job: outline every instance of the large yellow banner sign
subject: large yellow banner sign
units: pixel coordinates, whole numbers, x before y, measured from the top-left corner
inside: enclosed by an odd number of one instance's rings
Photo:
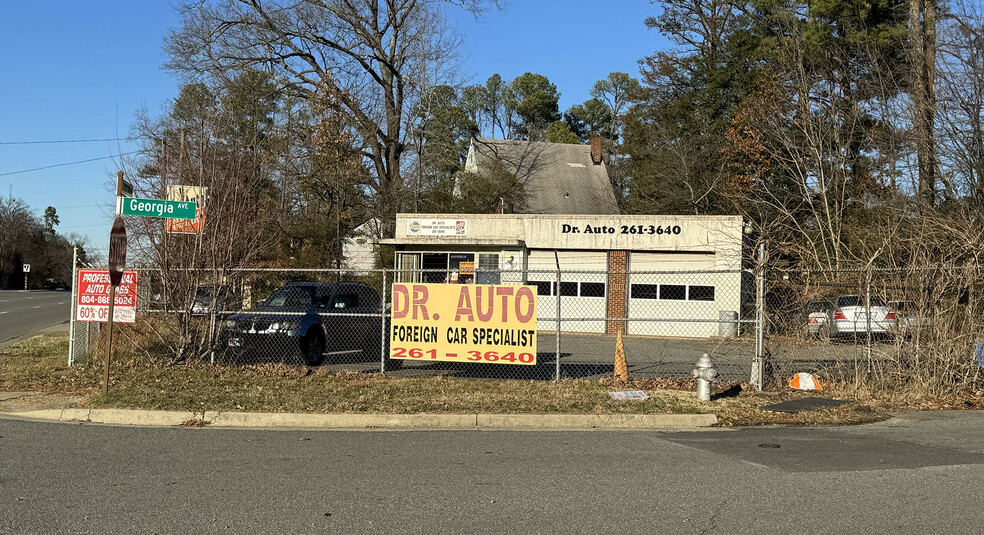
[[[390,358],[402,359],[536,365],[536,286],[497,285],[394,284],[392,288],[392,320],[390,336]]]

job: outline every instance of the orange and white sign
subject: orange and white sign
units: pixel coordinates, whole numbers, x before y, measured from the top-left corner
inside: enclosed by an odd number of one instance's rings
[[[173,233],[200,233],[204,225],[204,208],[206,203],[207,187],[179,185],[168,186],[167,193],[168,200],[184,202],[193,202],[197,204],[195,219],[180,219],[168,218],[166,221],[167,231]]]
[[[823,391],[822,387],[820,384],[811,374],[802,372],[794,375],[790,382],[790,387],[802,390],[812,390]]]
[[[108,270],[101,270],[79,269],[76,287],[76,321],[89,322],[107,322],[109,314],[109,297],[111,282]],[[124,271],[119,285],[115,293],[113,319],[114,323],[135,323],[137,303],[137,289],[138,271]]]
[[[496,285],[394,284],[392,288],[392,323],[390,329],[390,358],[401,359],[536,365],[536,286]]]

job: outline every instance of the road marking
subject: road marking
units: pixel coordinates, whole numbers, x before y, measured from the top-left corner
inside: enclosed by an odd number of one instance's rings
[[[0,314],[4,314],[8,313],[8,311],[0,311]]]
[[[59,302],[56,304],[61,305],[65,304],[65,302]]]
[[[41,306],[34,306],[33,309],[37,309],[42,307]]]

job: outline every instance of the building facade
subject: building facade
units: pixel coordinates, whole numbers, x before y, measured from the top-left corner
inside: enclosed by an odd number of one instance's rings
[[[553,214],[397,214],[395,238],[382,242],[395,247],[397,281],[469,284],[527,284],[537,286],[538,330],[555,331],[559,316],[563,332],[614,333],[696,338],[734,335],[734,325],[721,318],[737,318],[743,306],[741,261],[743,220],[738,216],[697,216]]]

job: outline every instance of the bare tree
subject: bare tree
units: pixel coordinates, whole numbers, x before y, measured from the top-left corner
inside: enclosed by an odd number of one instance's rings
[[[276,96],[266,93],[270,87],[250,76],[244,76],[237,81],[238,89],[215,92],[201,83],[185,86],[165,117],[155,120],[142,116],[135,127],[146,141],[144,153],[137,161],[138,176],[132,178],[137,195],[155,198],[167,196],[171,187],[202,187],[206,193],[203,203],[199,197],[204,221],[199,230],[187,233],[170,233],[159,219],[137,218],[129,222],[135,260],[157,270],[148,281],[161,309],[176,312],[148,325],[175,360],[195,357],[208,347],[214,333],[214,323],[192,315],[192,303],[200,285],[224,289],[239,285],[230,272],[272,257],[280,237],[275,224],[281,197],[272,167],[277,163],[271,156],[278,137],[273,131],[272,119],[275,114]]]
[[[368,185],[378,197],[377,214],[391,219],[399,208],[404,182],[401,172],[404,143],[405,112],[419,92],[419,76],[454,54],[457,41],[445,31],[444,6],[456,5],[477,15],[489,4],[497,4],[498,0],[297,0],[286,3],[260,0],[225,0],[217,5],[201,0],[182,5],[182,25],[168,37],[165,48],[170,57],[166,67],[187,75],[227,76],[231,72],[252,69],[268,71],[286,87],[307,99],[320,92],[326,93],[357,134],[362,153],[374,171]]]
[[[918,191],[921,210],[927,210],[933,207],[935,198],[937,162],[936,157],[934,129],[936,101],[935,79],[936,67],[936,0],[909,0],[909,31],[911,62],[911,92],[914,116],[913,127],[917,150],[918,168]]]
[[[941,180],[947,189],[948,197],[955,198],[966,197],[973,198],[977,204],[984,203],[984,15],[979,8],[965,1],[961,0],[951,5],[951,14],[941,25],[938,62],[939,68],[939,134],[937,138],[942,172]]]

